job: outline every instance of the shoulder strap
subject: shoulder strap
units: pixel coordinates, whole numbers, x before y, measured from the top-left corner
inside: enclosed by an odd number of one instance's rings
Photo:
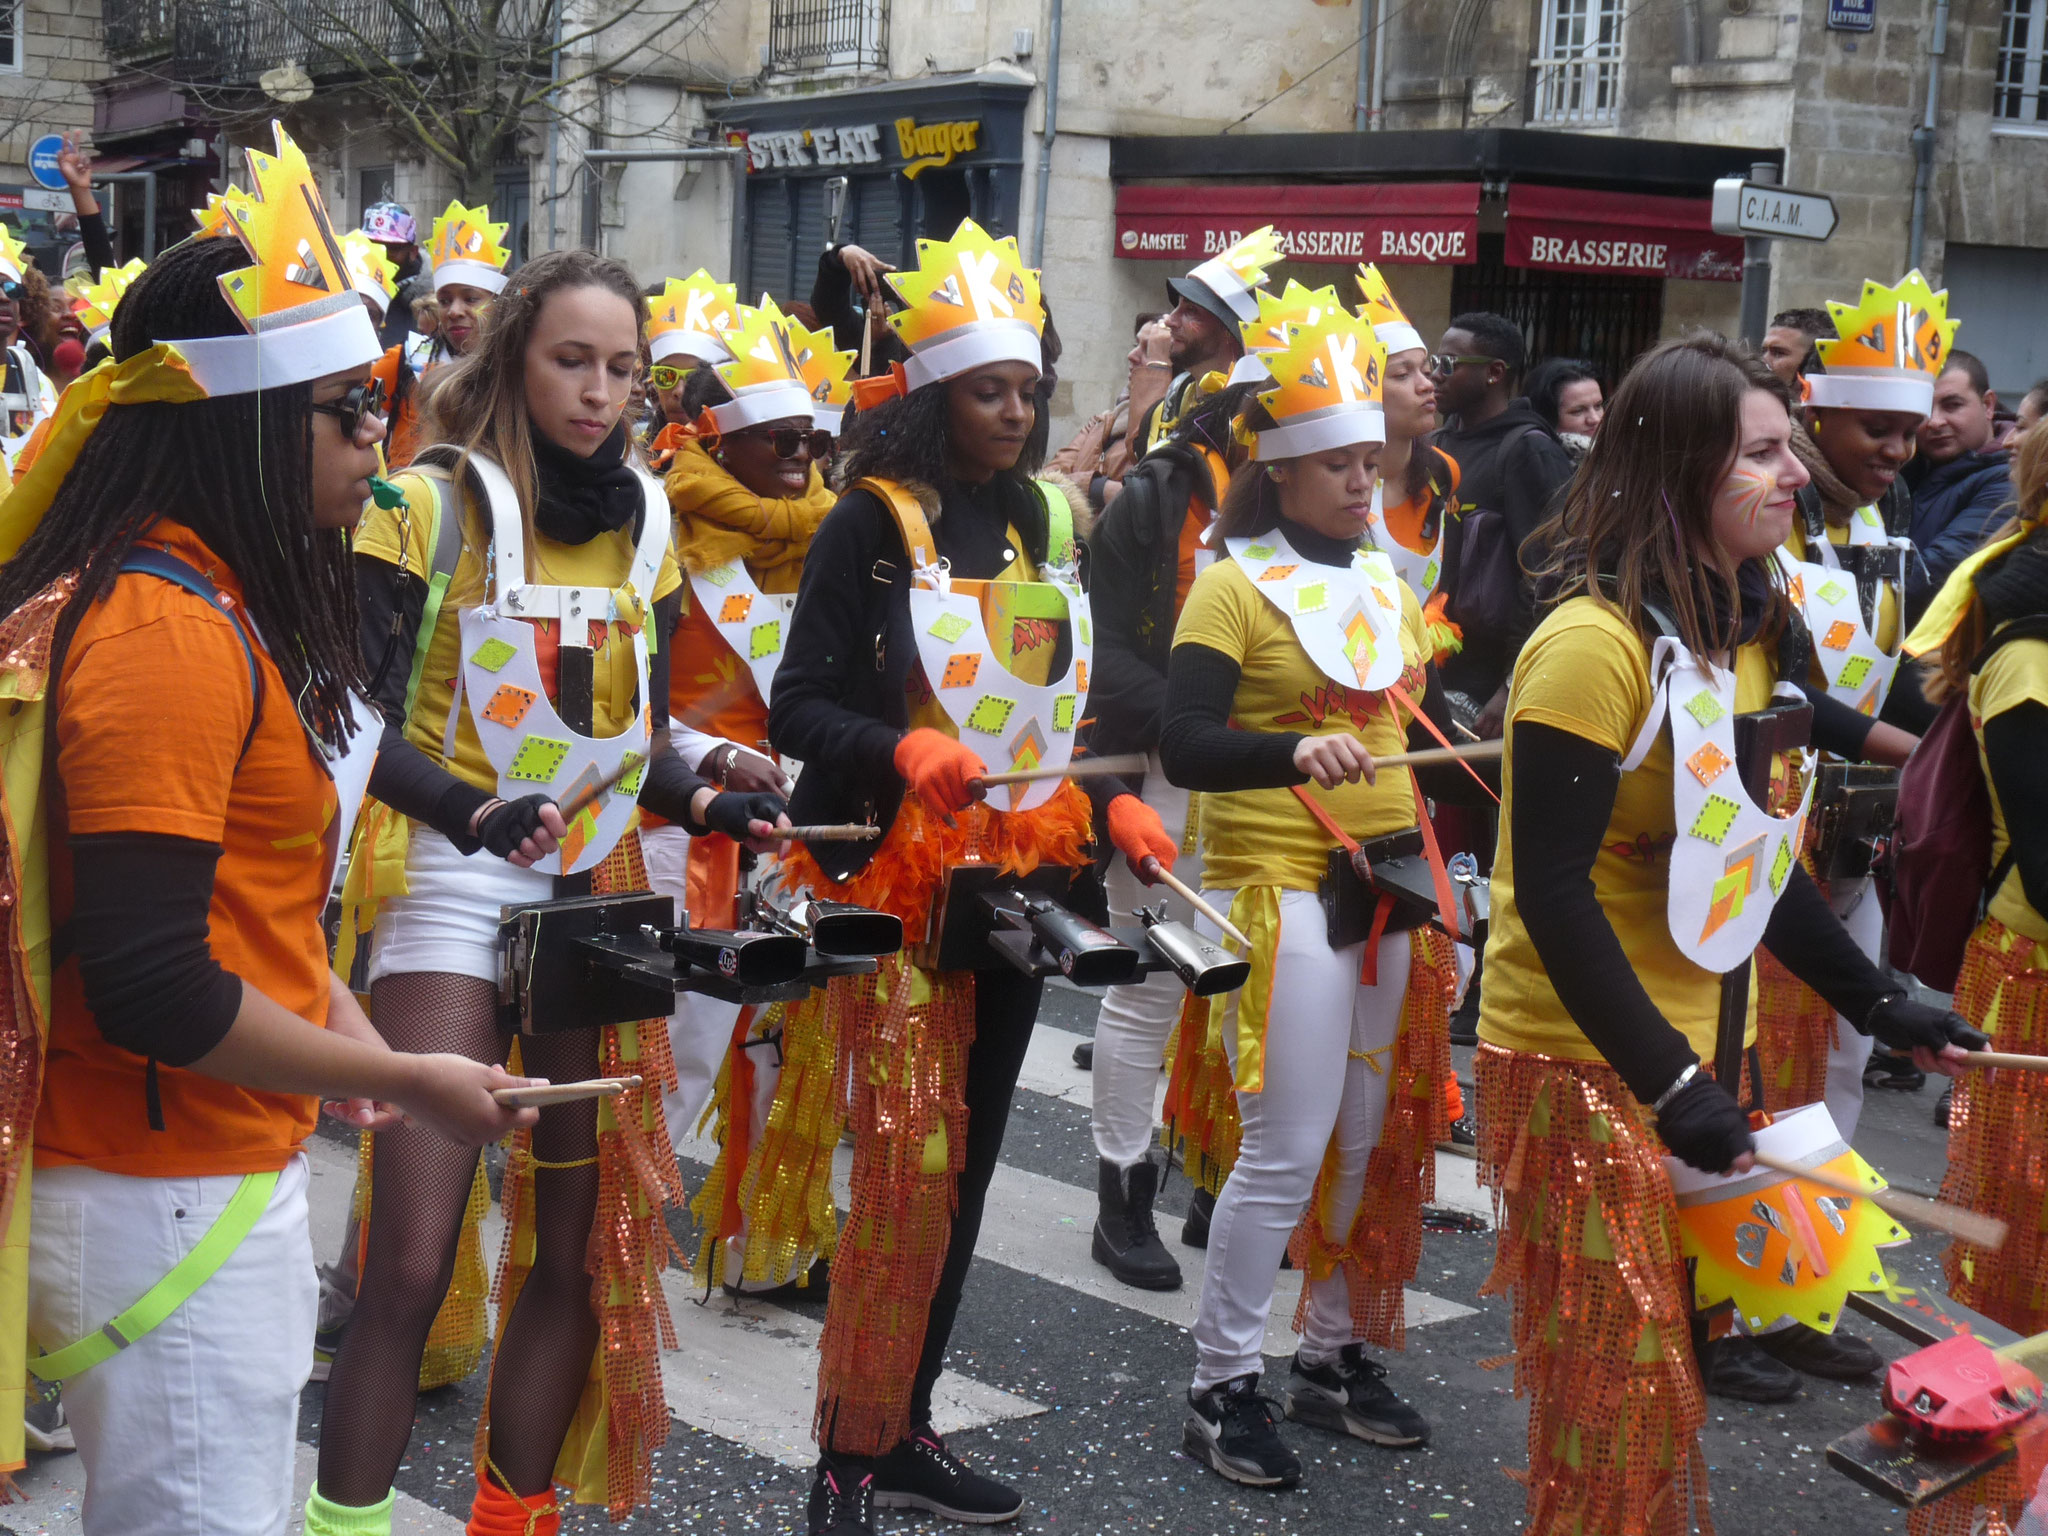
[[[896,481],[875,477],[866,477],[857,482],[854,488],[866,490],[881,500],[896,522],[913,570],[935,565],[937,561],[935,542],[922,506],[906,487]]]
[[[1046,479],[1036,479],[1033,483],[1047,515],[1047,559],[1049,564],[1058,567],[1073,567],[1078,557],[1074,533],[1075,521],[1072,507],[1062,489]]]
[[[152,575],[193,593],[228,616],[245,653],[252,693],[252,717],[237,758],[237,768],[246,755],[260,720],[264,697],[263,680],[249,633],[238,605],[231,604],[208,578],[184,560],[163,550],[138,548],[131,551],[120,567],[121,572],[135,572]]]
[[[459,557],[461,545],[460,516],[447,516],[443,489],[446,473],[430,466],[415,466],[414,473],[427,485],[430,502],[426,541],[430,556],[427,591],[422,610],[405,697],[406,718],[410,719],[446,593]]]

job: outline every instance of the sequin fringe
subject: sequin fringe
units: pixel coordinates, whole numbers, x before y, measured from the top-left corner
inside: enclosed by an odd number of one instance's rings
[[[1996,1069],[1957,1076],[1949,1125],[1949,1169],[1942,1198],[2006,1221],[2010,1229],[2004,1248],[1993,1253],[1958,1241],[1942,1259],[1948,1286],[1955,1299],[2025,1336],[2048,1330],[2048,1076]],[[1992,1037],[1996,1051],[2025,1054],[2048,1053],[2048,947],[1988,919],[1969,940],[1955,991],[1955,1010]]]
[[[1233,1073],[1221,1038],[1220,1011],[1212,1010],[1209,1000],[1187,995],[1175,1033],[1176,1040],[1163,1111],[1161,1142],[1180,1159],[1190,1181],[1213,1196],[1219,1194],[1237,1160],[1242,1138]]]
[[[886,1454],[908,1434],[911,1389],[924,1342],[930,1306],[946,1256],[965,1146],[964,1078],[975,1027],[974,973],[925,972],[897,956],[851,998],[842,1019],[852,1068],[850,1115],[857,1129],[851,1207],[835,1258],[821,1352],[814,1431],[821,1445],[844,1455]]]
[[[607,1076],[641,1075],[643,1086],[598,1104],[598,1207],[587,1258],[599,1335],[590,1381],[557,1461],[556,1478],[572,1487],[576,1503],[606,1505],[612,1520],[622,1519],[650,1497],[652,1452],[667,1441],[671,1421],[661,1382],[659,1350],[679,1347],[659,1279],[676,1252],[664,1212],[687,1202],[662,1110],[661,1091],[677,1082],[664,1018],[606,1028],[601,1032],[598,1071]],[[500,1336],[530,1268],[534,1252],[534,1167],[530,1130],[515,1134],[500,1196],[507,1230],[494,1289]],[[594,893],[648,889],[637,833],[630,832],[592,874]],[[474,1443],[477,1465],[486,1465],[489,1437],[488,1392]]]
[[[1682,1536],[1694,1527],[1711,1536],[1704,1461],[1697,1438],[1705,1417],[1704,1396],[1690,1345],[1687,1285],[1678,1242],[1674,1201],[1648,1115],[1605,1063],[1569,1061],[1482,1045],[1475,1060],[1479,1106],[1478,1179],[1493,1190],[1497,1229],[1496,1262],[1481,1295],[1512,1293],[1517,1395],[1530,1397],[1527,1527],[1532,1536]]]
[[[839,1240],[837,1214],[831,1181],[834,1151],[840,1143],[847,1109],[841,1070],[842,1024],[858,1009],[868,977],[842,977],[799,1001],[778,1007],[769,1024],[781,1030],[782,1070],[767,1120],[754,1145],[745,1149],[735,1198],[746,1239],[738,1277],[725,1273],[726,1240],[735,1235],[727,1218],[727,1185],[734,1148],[734,1115],[752,1113],[752,1095],[735,1089],[733,1065],[742,1053],[730,1051],[720,1076],[715,1105],[721,1151],[692,1209],[702,1233],[698,1267],[707,1287],[734,1280],[765,1282],[806,1274],[817,1258],[831,1258]]]
[[[1824,1100],[1830,1053],[1836,1045],[1837,1014],[1834,1009],[1783,967],[1769,952],[1759,949],[1756,956],[1757,1000],[1757,1050],[1762,1062],[1765,1105],[1772,1113]]]
[[[480,1363],[488,1327],[487,1302],[491,1287],[482,1252],[481,1226],[490,1206],[490,1189],[481,1157],[463,1214],[451,1283],[432,1324],[422,1356],[418,1385],[423,1392],[465,1380]],[[374,1133],[364,1131],[359,1138],[357,1177],[352,1210],[357,1232],[357,1273],[360,1277],[369,1257],[369,1226],[373,1187]]]
[[[2011,1536],[2022,1527],[2030,1503],[2036,1504],[2036,1521],[2048,1506],[2048,1425],[2037,1419],[2021,1427],[2013,1436],[2015,1457],[1955,1493],[1909,1512],[1907,1519],[1908,1536]]]
[[[1455,944],[1437,929],[1422,926],[1411,933],[1411,966],[1388,1088],[1389,1098],[1381,1135],[1367,1163],[1363,1193],[1349,1232],[1341,1245],[1331,1240],[1320,1218],[1338,1162],[1334,1137],[1306,1211],[1290,1239],[1289,1252],[1296,1268],[1312,1282],[1343,1266],[1355,1337],[1381,1347],[1404,1348],[1404,1285],[1418,1272],[1422,1243],[1421,1205],[1434,1198],[1435,1148],[1450,1132],[1445,1085],[1453,1077],[1448,1038],[1448,1011],[1458,980]],[[1306,1327],[1311,1286],[1305,1282],[1293,1322],[1297,1334]]]

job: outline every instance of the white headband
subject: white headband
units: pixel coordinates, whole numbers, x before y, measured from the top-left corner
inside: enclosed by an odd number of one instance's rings
[[[449,285],[465,285],[494,295],[502,292],[508,281],[507,275],[500,269],[487,263],[466,259],[458,259],[441,264],[434,269],[434,281],[436,292]]]
[[[327,311],[314,318],[290,324],[274,325],[250,335],[173,339],[170,343],[185,361],[193,377],[211,399],[302,383],[378,360],[384,352],[363,297],[352,289],[301,308]]]
[[[1339,404],[1293,418],[1283,424],[1256,433],[1255,461],[1281,460],[1366,443],[1379,443],[1385,440],[1384,413],[1379,405]]]

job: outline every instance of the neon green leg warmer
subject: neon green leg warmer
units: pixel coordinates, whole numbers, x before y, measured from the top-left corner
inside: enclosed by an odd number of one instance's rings
[[[305,1509],[304,1536],[392,1536],[395,1491],[388,1491],[382,1501],[374,1505],[359,1507],[338,1505],[323,1498],[316,1483],[309,1493]]]

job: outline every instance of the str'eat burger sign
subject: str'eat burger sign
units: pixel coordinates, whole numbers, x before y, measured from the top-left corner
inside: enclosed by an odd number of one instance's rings
[[[865,124],[754,131],[744,137],[751,172],[806,169],[816,166],[835,168],[885,164],[893,148],[903,161],[900,169],[906,178],[914,179],[926,170],[941,167],[980,148],[982,125],[980,119],[921,123],[907,115],[888,125]]]

